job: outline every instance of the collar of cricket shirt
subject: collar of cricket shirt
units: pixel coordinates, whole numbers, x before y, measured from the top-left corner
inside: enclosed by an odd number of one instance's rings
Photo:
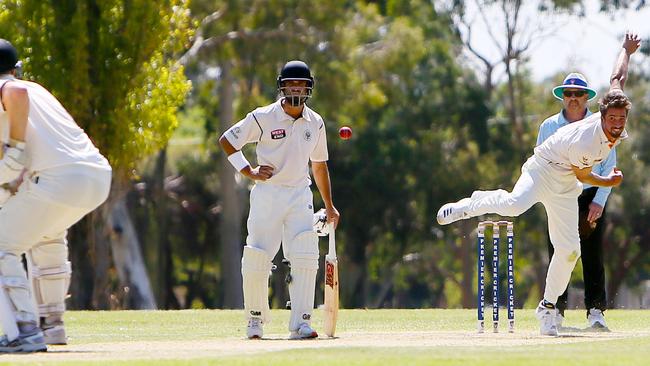
[[[282,106],[282,99],[280,99],[275,102],[275,108],[276,118],[280,120],[286,119],[290,119],[293,121],[297,120],[291,116],[286,113]],[[310,122],[313,120],[311,109],[304,103],[302,114],[300,118],[302,118]]]

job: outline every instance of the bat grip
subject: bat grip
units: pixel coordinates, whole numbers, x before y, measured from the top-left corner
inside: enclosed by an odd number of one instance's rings
[[[330,227],[328,231],[329,232],[328,237],[329,237],[329,241],[328,256],[335,258],[336,258],[336,254],[335,231],[334,225],[330,223]]]

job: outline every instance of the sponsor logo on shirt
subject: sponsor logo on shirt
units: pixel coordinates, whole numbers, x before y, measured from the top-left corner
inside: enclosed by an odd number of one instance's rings
[[[271,131],[271,138],[275,140],[276,139],[281,139],[285,137],[286,137],[286,131],[283,129],[278,129]]]
[[[304,135],[304,137],[305,141],[309,141],[311,140],[312,134],[310,130],[305,130]]]
[[[235,128],[231,130],[230,129],[230,133],[235,139],[239,139],[239,134],[241,133],[241,129],[238,127]]]

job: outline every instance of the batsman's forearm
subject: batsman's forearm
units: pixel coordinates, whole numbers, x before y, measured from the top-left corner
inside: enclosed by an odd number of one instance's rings
[[[333,207],[333,203],[331,189],[331,183],[328,169],[326,163],[325,163],[312,166],[314,177],[316,184],[326,208],[330,208]]]

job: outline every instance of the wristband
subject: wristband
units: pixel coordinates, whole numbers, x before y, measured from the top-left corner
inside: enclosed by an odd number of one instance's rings
[[[247,166],[250,166],[250,164],[244,156],[242,152],[238,151],[228,156],[228,160],[238,172],[240,171]]]

